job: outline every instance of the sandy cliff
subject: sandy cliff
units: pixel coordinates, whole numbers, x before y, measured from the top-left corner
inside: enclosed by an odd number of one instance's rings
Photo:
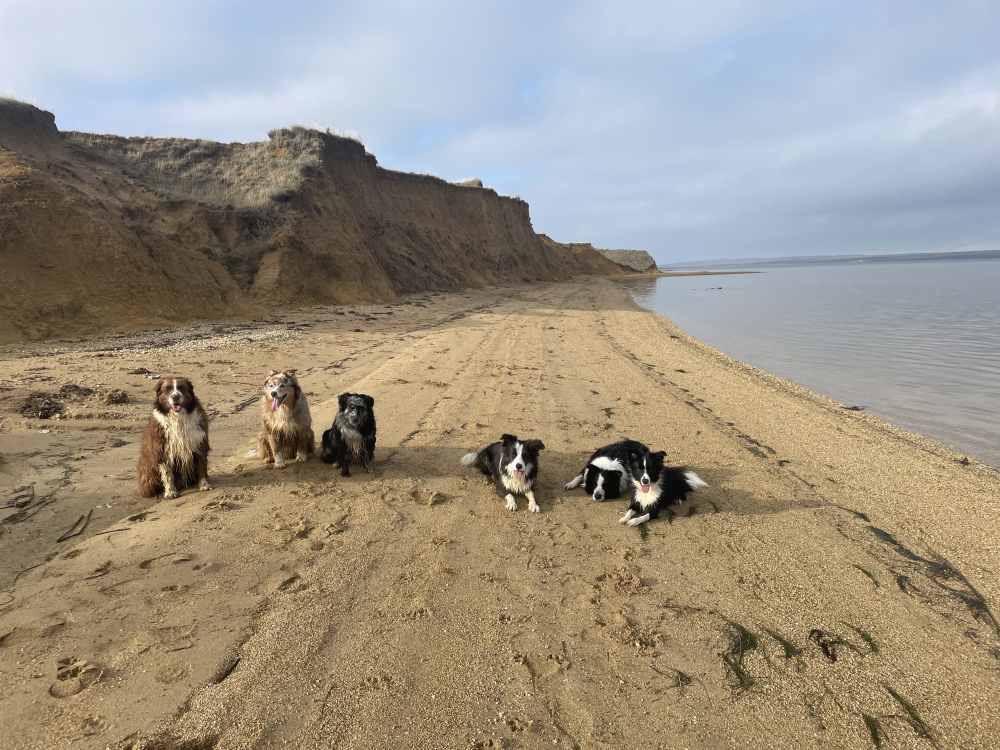
[[[595,252],[563,252],[543,242],[532,228],[528,204],[486,188],[472,190],[433,177],[386,170],[356,141],[302,128],[274,130],[265,143],[227,144],[174,138],[130,138],[59,131],[51,114],[19,102],[0,99],[0,251],[7,267],[7,282],[0,306],[0,342],[87,334],[94,330],[167,324],[193,318],[251,315],[266,306],[388,301],[410,292],[557,279],[581,273],[615,273]]]
[[[633,269],[608,259],[599,250],[589,243],[565,243],[559,242],[544,234],[538,234],[541,240],[550,253],[559,258],[561,263],[567,267],[578,268],[580,273],[607,275],[612,275],[631,272]]]
[[[610,249],[602,249],[598,248],[597,250],[600,254],[619,265],[636,272],[649,272],[657,270],[657,265],[655,260],[648,251],[640,250]]]

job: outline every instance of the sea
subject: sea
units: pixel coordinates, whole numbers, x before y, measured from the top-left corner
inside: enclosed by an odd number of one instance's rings
[[[799,383],[850,406],[858,406],[897,425],[931,437],[965,455],[1000,469],[1000,257],[983,257],[909,259],[826,261],[742,266],[759,272],[742,275],[681,276],[626,282],[638,304],[666,316],[690,334],[733,357]]]

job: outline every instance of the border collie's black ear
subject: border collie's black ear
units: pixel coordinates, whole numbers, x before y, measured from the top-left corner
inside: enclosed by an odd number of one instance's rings
[[[504,433],[501,437],[501,442],[505,444],[513,443],[517,441],[517,437],[513,435]]]
[[[532,439],[524,442],[524,445],[530,449],[538,451],[545,449],[543,441],[536,439]]]
[[[363,395],[363,399],[364,399],[369,409],[373,409],[374,403],[374,398],[368,395]]]
[[[661,461],[665,460],[666,456],[666,451],[660,451],[650,454],[654,459],[658,459]]]
[[[338,396],[338,400],[339,410],[342,411],[345,409],[347,400],[350,394],[346,393],[343,393]]]

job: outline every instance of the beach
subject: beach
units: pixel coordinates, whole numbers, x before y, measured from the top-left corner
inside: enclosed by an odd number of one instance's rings
[[[408,296],[393,304],[318,307],[254,323],[222,322],[109,339],[37,344],[0,349],[0,664],[4,748],[301,748],[994,747],[999,733],[1000,474],[916,435],[728,358],[633,302],[625,288],[609,279],[588,280]],[[260,387],[271,368],[296,367],[319,431],[330,425],[341,391],[372,394],[379,428],[374,471],[346,477],[317,460],[275,471],[250,454],[258,432]],[[211,490],[154,502],[135,495],[135,463],[156,375],[188,375],[211,416]],[[594,502],[582,492],[561,489],[596,448],[628,435],[696,470],[710,485],[661,519],[634,530],[618,524],[625,501]],[[544,440],[537,495],[542,513],[508,512],[485,479],[459,465],[460,456],[506,433]],[[45,407],[43,393],[62,406],[61,418],[37,419],[31,409]]]

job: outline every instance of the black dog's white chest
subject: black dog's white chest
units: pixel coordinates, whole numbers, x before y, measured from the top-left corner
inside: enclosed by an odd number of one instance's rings
[[[354,458],[361,459],[365,457],[366,453],[365,439],[363,435],[351,426],[342,423],[338,425],[343,442],[347,450]]]

